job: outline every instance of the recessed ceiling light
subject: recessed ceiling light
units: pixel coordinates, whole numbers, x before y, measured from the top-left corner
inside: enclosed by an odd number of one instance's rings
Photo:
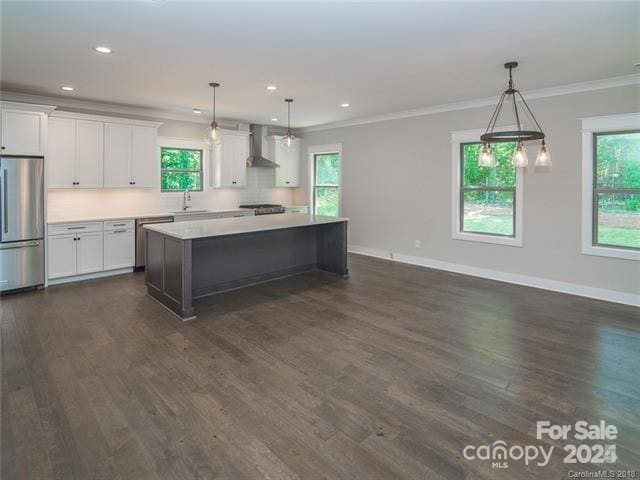
[[[199,109],[193,109],[193,113],[195,114],[199,114],[198,115],[202,113],[203,112]]]
[[[268,85],[266,88],[268,89],[266,90],[273,91],[277,90],[277,86],[273,85]]]
[[[75,89],[74,87],[70,86],[60,86],[61,90],[66,91],[74,91]]]
[[[278,118],[274,117],[272,118],[271,119],[272,122],[277,122],[278,120]]]
[[[344,108],[346,108],[350,106],[350,104],[348,103],[341,103],[341,105],[340,106]]]
[[[107,54],[108,54],[112,53],[112,49],[108,47],[104,46],[96,46],[98,47],[94,47],[94,50],[100,53]]]

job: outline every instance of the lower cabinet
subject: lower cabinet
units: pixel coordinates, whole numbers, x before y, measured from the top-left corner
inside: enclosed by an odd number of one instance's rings
[[[104,270],[109,270],[130,267],[134,265],[135,257],[135,234],[134,230],[124,230],[104,231]]]
[[[59,235],[52,235],[48,237],[49,242],[48,267],[50,279],[59,278],[96,272],[103,270],[103,245],[102,232],[90,232],[88,233],[79,233]]]
[[[102,271],[103,269],[103,236],[102,232],[95,232],[91,233],[83,233],[77,235],[76,246],[76,274],[80,275]]]
[[[76,275],[76,260],[77,256],[76,249],[76,242],[77,234],[64,234],[66,235],[48,236],[48,278],[52,279]]]
[[[105,222],[105,230],[103,231],[102,223],[54,225],[49,227],[48,244],[48,279],[54,279],[82,275],[104,271],[133,267],[135,259],[135,233],[133,220],[126,220],[119,223]],[[125,228],[112,228],[116,225],[121,225]]]

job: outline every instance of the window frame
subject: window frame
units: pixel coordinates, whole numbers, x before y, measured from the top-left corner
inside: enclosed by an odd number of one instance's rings
[[[309,192],[309,206],[310,214],[315,215],[315,193],[317,188],[335,188],[338,193],[338,216],[340,216],[342,211],[342,197],[341,193],[342,187],[342,170],[343,164],[342,143],[335,144],[311,146],[308,149]],[[338,186],[328,185],[316,185],[316,163],[315,159],[316,155],[324,155],[327,154],[338,154],[340,160]]]
[[[463,187],[462,182],[464,174],[462,149],[465,144],[479,143],[480,134],[484,133],[484,129],[476,129],[451,132],[452,155],[452,182],[451,237],[456,240],[462,240],[518,247],[523,247],[523,173],[521,168],[516,168],[515,175],[515,187]],[[462,230],[463,224],[464,192],[475,190],[506,191],[513,191],[513,223],[514,235],[509,235],[480,232],[470,232]],[[500,128],[509,129],[516,127],[506,126]]]
[[[163,148],[171,149],[190,150],[197,150],[202,152],[200,173],[201,175],[201,190],[189,190],[191,195],[198,196],[206,193],[207,186],[207,173],[209,166],[210,151],[205,142],[203,141],[190,140],[167,137],[158,137],[157,145],[158,171],[159,182],[158,183],[161,196],[174,196],[183,194],[183,190],[162,190],[162,174],[161,153]]]
[[[630,247],[597,243],[597,226],[598,217],[597,194],[604,190],[608,193],[627,192],[634,193],[640,189],[598,189],[596,183],[597,179],[596,170],[597,166],[596,149],[597,136],[601,135],[637,132],[640,131],[640,113],[624,114],[582,118],[582,209],[582,254],[634,260],[640,260],[640,250]]]

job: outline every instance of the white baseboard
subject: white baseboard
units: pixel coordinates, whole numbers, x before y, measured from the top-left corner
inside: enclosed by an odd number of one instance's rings
[[[453,263],[422,257],[417,257],[355,245],[348,245],[348,252],[358,254],[441,270],[490,279],[498,281],[569,294],[634,306],[640,306],[640,295],[636,294],[587,286],[532,276],[517,274]]]
[[[49,279],[48,282],[48,286],[80,281],[99,278],[130,273],[134,271],[133,267],[128,267],[126,268],[97,272],[81,275],[79,275],[61,278]]]

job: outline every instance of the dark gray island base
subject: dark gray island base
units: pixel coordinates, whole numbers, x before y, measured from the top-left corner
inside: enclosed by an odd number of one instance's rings
[[[204,296],[285,276],[315,270],[322,270],[347,277],[347,219],[327,223],[313,223],[288,227],[280,225],[271,229],[226,234],[216,225],[216,232],[211,236],[205,236],[207,228],[199,228],[204,232],[193,234],[187,229],[178,233],[162,231],[162,226],[145,229],[146,241],[146,282],[148,294],[185,320],[195,317],[193,300]],[[226,222],[233,226],[242,225],[242,221],[255,222],[258,217],[188,222],[192,225],[213,222]],[[279,217],[289,217],[294,215],[279,215]],[[316,217],[303,215],[308,218]]]

